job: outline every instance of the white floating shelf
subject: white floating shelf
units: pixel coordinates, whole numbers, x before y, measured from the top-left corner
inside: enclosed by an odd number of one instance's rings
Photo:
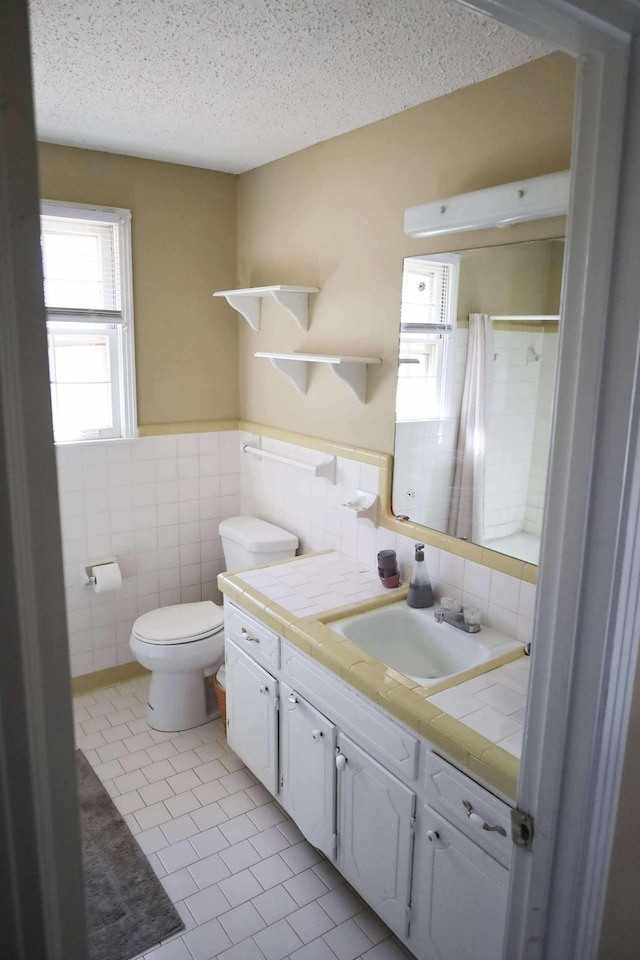
[[[259,331],[261,320],[261,310],[262,300],[267,297],[271,297],[291,315],[302,331],[307,331],[309,326],[308,297],[310,293],[318,293],[320,288],[277,285],[214,292],[213,297],[225,297],[230,305],[242,315],[254,331]]]
[[[293,384],[299,392],[305,394],[307,390],[307,364],[312,363],[327,363],[335,376],[345,382],[357,400],[362,404],[366,404],[367,366],[381,363],[380,358],[327,355],[301,354],[288,354],[265,352],[256,352],[255,356],[270,359],[274,367],[287,377]]]

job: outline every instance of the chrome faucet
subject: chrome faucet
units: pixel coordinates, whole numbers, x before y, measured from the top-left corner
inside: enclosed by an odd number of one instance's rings
[[[468,633],[476,633],[481,630],[480,619],[480,610],[476,607],[463,605],[451,598],[442,598],[441,602],[434,610],[434,617],[437,623],[445,622]]]

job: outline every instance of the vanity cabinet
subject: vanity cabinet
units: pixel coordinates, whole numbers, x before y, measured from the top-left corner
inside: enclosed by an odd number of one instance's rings
[[[226,641],[227,739],[230,746],[271,793],[275,795],[278,788],[278,681],[232,641]]]
[[[416,794],[386,770],[346,736],[338,733],[336,754],[337,780],[337,868],[391,928],[403,937],[408,933]]]
[[[280,779],[279,802],[295,821],[307,840],[332,860],[335,856],[335,776],[336,772],[335,753],[336,728],[328,719],[294,691],[286,682],[280,682]]]
[[[426,743],[331,672],[283,640],[235,605],[225,601],[227,684],[227,732],[229,744],[292,817],[308,841],[322,851],[419,960],[500,960],[504,931],[511,849],[510,807],[438,755]]]
[[[413,906],[415,940],[422,945],[420,955],[435,960],[497,960],[501,958],[506,916],[509,871],[479,846],[426,804],[417,839],[416,858],[420,879]]]

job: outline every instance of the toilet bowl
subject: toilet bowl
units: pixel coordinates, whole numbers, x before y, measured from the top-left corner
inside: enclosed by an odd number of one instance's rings
[[[130,649],[140,664],[152,672],[149,696],[147,721],[152,728],[161,731],[179,731],[203,724],[219,715],[214,696],[213,682],[207,681],[217,670],[224,660],[224,610],[210,600],[161,607],[144,614],[134,622],[130,639]],[[294,557],[298,544],[297,537],[278,527],[254,517],[238,516],[223,521],[219,527],[227,569],[246,568]]]
[[[203,678],[216,672],[224,657],[224,617],[222,608],[210,601],[204,601],[169,606],[150,611],[134,621],[129,646],[139,663],[152,672],[148,703],[148,721],[150,726],[160,731],[173,731],[184,730],[202,724],[219,715],[215,707],[212,685],[206,686]]]

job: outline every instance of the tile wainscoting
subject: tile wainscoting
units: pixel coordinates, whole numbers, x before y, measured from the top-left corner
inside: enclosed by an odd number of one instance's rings
[[[231,431],[145,437],[133,440],[60,445],[56,448],[58,472],[69,643],[73,677],[133,661],[128,642],[132,624],[138,615],[158,606],[207,599],[221,602],[215,579],[224,566],[218,528],[220,520],[239,513],[238,433]],[[98,594],[81,585],[81,566],[110,554],[117,556],[122,572],[122,587],[114,593]]]
[[[386,548],[396,549],[403,579],[408,579],[413,561],[415,539],[382,527],[375,527],[368,519],[358,519],[341,507],[358,489],[378,494],[380,482],[380,468],[341,456],[337,456],[336,485],[286,464],[242,454],[240,458],[241,509],[243,513],[251,513],[284,527],[299,536],[302,553],[332,548],[358,560],[368,568],[375,568],[377,551]],[[531,639],[536,588],[533,584],[432,546],[427,546],[425,555],[436,597],[451,595],[480,608],[483,622],[526,643]],[[262,436],[262,448],[306,463],[320,463],[326,455],[309,448]],[[255,441],[255,434],[240,432],[240,442]]]
[[[405,580],[411,569],[414,539],[355,517],[340,507],[359,489],[378,494],[381,468],[349,457],[337,456],[336,485],[288,465],[240,453],[240,443],[255,439],[255,434],[234,430],[217,432],[189,433],[57,446],[57,456],[70,655],[74,678],[133,661],[128,642],[133,621],[143,613],[158,606],[207,599],[222,602],[215,579],[224,566],[218,527],[221,520],[239,513],[253,514],[283,527],[299,536],[301,553],[333,548],[373,568],[377,551],[387,547],[397,551]],[[429,545],[425,554],[437,597],[450,594],[479,607],[484,622],[526,642],[531,638],[535,585]],[[97,594],[81,584],[81,566],[110,554],[118,556],[123,576],[122,589],[110,594]],[[319,450],[262,436],[263,448],[306,463],[318,463],[328,456]]]

